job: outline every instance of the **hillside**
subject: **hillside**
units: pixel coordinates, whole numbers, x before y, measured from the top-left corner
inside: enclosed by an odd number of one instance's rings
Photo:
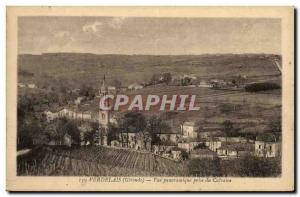
[[[127,149],[108,148],[99,146],[97,147],[91,147],[63,148],[64,147],[46,148],[40,147],[35,149],[27,155],[18,157],[18,169],[19,175],[44,176],[62,176],[60,175],[69,176],[149,176],[153,175],[160,176],[183,176],[187,174],[185,167],[183,163],[177,162],[147,153],[138,152]]]
[[[158,73],[169,72],[173,75],[192,74],[205,78],[216,77],[223,77],[235,75],[245,75],[250,76],[279,74],[275,67],[272,58],[281,58],[276,55],[247,54],[241,55],[230,54],[214,55],[185,55],[163,56],[139,55],[102,55],[78,53],[47,53],[49,54],[34,55],[24,54],[18,56],[19,81],[24,82],[34,82],[40,85],[51,82],[63,83],[73,87],[79,87],[83,84],[89,84],[97,88],[101,82],[103,74],[106,74],[108,82],[111,83],[116,79],[120,80],[124,86],[134,82],[138,83],[149,80],[153,74]]]

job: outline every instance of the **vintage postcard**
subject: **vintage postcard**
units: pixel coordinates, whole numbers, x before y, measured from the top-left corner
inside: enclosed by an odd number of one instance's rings
[[[227,191],[294,191],[294,7],[7,7],[7,191]]]

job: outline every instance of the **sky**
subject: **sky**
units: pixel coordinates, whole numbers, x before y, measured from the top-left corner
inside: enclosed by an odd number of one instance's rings
[[[281,23],[280,19],[255,18],[170,18],[105,17],[55,17],[18,17],[18,50],[19,54],[34,54],[58,52],[72,52],[102,54],[139,54],[162,55],[201,54],[210,54],[233,53],[239,54],[246,53],[256,53],[281,54]]]

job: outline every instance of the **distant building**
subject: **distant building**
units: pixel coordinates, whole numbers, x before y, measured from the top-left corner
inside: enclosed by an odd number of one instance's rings
[[[86,98],[82,96],[83,97],[79,97],[73,102],[77,105],[81,104],[81,102]]]
[[[180,142],[178,143],[178,147],[188,152],[190,152],[196,148],[197,147],[201,145],[202,143],[203,145],[203,142],[193,141],[186,141],[184,142]]]
[[[171,152],[172,158],[176,160],[181,160],[182,158],[182,151],[184,150],[182,150],[177,147],[176,147],[172,149]]]
[[[132,84],[128,86],[128,89],[131,90],[136,90],[141,89],[144,87],[142,85],[136,84]]]
[[[152,151],[156,154],[168,153],[171,152],[172,149],[176,147],[177,147],[177,145],[173,143],[164,142],[159,144],[154,144],[152,147]]]
[[[196,149],[192,151],[191,150],[190,157],[192,159],[210,159],[212,160],[217,158],[217,154],[214,152],[208,149]]]
[[[22,83],[18,83],[18,87],[19,87],[23,88],[27,86],[26,85]]]
[[[46,117],[47,122],[50,122],[57,118],[58,118],[58,113],[54,112],[52,112],[49,110],[45,111],[44,113]]]
[[[70,147],[72,146],[72,138],[67,132],[64,136],[64,141],[63,145]]]
[[[199,127],[195,125],[197,124],[194,122],[184,122],[184,123],[181,127],[182,132],[184,139],[185,137],[188,138],[197,138],[197,132]]]
[[[63,109],[62,110],[58,112],[58,117],[63,117],[74,120],[87,121],[91,121],[92,119],[92,113],[88,111],[84,112],[79,111],[75,111],[65,108]]]
[[[246,143],[231,143],[227,144],[223,144],[220,148],[217,149],[217,153],[220,158],[227,159],[232,159],[248,155],[254,153],[254,144]]]
[[[35,84],[28,84],[28,88],[35,89],[33,88],[37,88]]]
[[[255,142],[255,155],[259,157],[276,157],[280,156],[281,152],[281,144],[279,141],[278,143],[275,135],[270,133],[266,133],[266,134],[259,136],[257,136],[257,138]]]
[[[109,92],[113,92],[116,91],[116,87],[114,86],[108,86],[107,88]]]
[[[255,155],[259,157],[278,157],[280,154],[281,147],[281,143],[277,142],[269,142],[259,141],[255,141]]]
[[[213,86],[213,84],[209,83],[206,81],[202,80],[202,82],[201,80],[198,86],[199,87],[208,88],[212,88]]]
[[[154,134],[162,141],[169,141],[175,143],[176,143],[181,139],[182,135],[177,133],[156,133],[158,134]]]
[[[217,149],[221,148],[222,145],[230,143],[242,143],[244,144],[248,142],[248,140],[246,138],[242,137],[211,137],[205,142],[205,146],[209,149],[215,152],[217,152]]]
[[[210,139],[208,138],[213,137],[219,136],[223,134],[223,132],[219,130],[216,130],[212,131],[204,131],[198,132],[198,137],[206,139]]]
[[[197,78],[198,77],[194,74],[184,74],[182,78],[191,78],[189,79],[196,80]]]
[[[151,140],[150,135],[146,132],[147,133],[135,132],[120,132],[119,134],[119,138],[118,140],[119,144],[118,144],[115,142],[113,142],[114,147],[115,146],[119,145],[118,146],[127,148],[131,148],[137,150],[149,150],[150,152],[151,146]]]

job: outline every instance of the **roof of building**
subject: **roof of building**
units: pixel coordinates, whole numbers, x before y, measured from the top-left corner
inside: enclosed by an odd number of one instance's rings
[[[223,145],[218,149],[224,149],[234,151],[254,151],[254,144],[246,143],[227,143]]]
[[[276,136],[275,134],[271,133],[263,133],[265,134],[261,134],[257,136],[256,140],[258,141],[271,142],[275,142],[277,141]]]
[[[191,122],[184,122],[183,126],[196,126],[196,123],[194,122],[189,121]]]
[[[204,155],[212,155],[217,156],[217,154],[215,152],[208,149],[202,149],[198,148],[200,149],[196,149],[192,151],[191,150],[191,154]]]

